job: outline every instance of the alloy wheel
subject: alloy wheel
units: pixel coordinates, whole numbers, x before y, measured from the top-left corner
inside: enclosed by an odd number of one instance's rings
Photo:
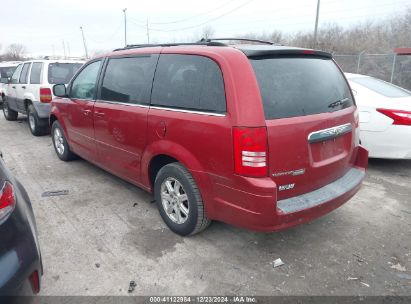
[[[161,185],[161,199],[162,205],[168,217],[174,222],[178,224],[182,224],[186,222],[188,218],[189,214],[189,204],[188,197],[183,187],[180,182],[176,179],[171,177],[166,178]]]

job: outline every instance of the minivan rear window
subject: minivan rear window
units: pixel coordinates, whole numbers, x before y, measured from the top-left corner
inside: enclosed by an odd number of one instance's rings
[[[352,106],[353,102],[350,90],[341,72],[333,61],[328,58],[302,56],[298,57],[294,56],[288,56],[286,57],[264,57],[250,58],[259,86],[264,108],[266,119],[276,119],[310,115],[328,112],[332,112]]]
[[[58,62],[54,63],[50,63],[48,69],[48,82],[51,84],[66,84],[70,81],[73,76],[79,69],[82,65],[81,63],[61,63]]]

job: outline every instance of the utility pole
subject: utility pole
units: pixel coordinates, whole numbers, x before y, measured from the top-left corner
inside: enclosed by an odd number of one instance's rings
[[[67,43],[68,57],[70,58],[71,57],[70,50],[70,45],[68,41]]]
[[[127,8],[125,8],[123,9],[124,17],[124,34],[125,48],[127,45],[127,23],[126,14]]]
[[[315,24],[314,35],[313,48],[315,48],[317,44],[317,38],[318,24],[319,16],[320,4],[320,0],[317,0],[317,4],[316,19]]]
[[[147,32],[147,43],[150,44],[149,28],[148,23],[148,18],[147,20],[146,26]]]
[[[86,59],[88,59],[88,53],[87,49],[86,42],[83,29],[81,25],[80,28],[82,35],[84,47],[85,51]]]
[[[66,59],[66,52],[65,43],[63,39],[62,43],[63,47],[64,59]]]

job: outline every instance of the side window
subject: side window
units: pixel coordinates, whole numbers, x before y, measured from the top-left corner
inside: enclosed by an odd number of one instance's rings
[[[30,77],[30,83],[33,84],[41,84],[40,79],[43,63],[39,62],[34,62],[32,65],[32,67]]]
[[[14,84],[18,83],[23,66],[23,64],[20,64],[16,69],[13,74],[12,77],[12,84]]]
[[[31,63],[25,63],[23,66],[19,81],[20,84],[24,84],[28,83],[28,73]]]
[[[211,112],[222,113],[226,112],[226,104],[223,77],[219,66],[212,60],[203,56],[185,55],[165,54],[160,56],[154,82],[151,101],[152,105]]]
[[[91,63],[84,68],[77,76],[73,81],[70,93],[70,98],[81,99],[94,99],[95,97],[96,83],[100,66],[102,61],[97,61],[92,63]]]
[[[107,65],[101,90],[101,100],[114,101],[126,103],[143,104],[149,104],[149,100],[155,65],[157,56],[152,55],[144,56],[122,58],[111,58]]]

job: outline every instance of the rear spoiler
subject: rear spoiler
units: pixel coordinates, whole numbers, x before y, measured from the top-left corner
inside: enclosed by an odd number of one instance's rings
[[[284,48],[279,48],[281,49],[265,49],[261,50],[255,49],[256,50],[250,49],[240,49],[248,58],[259,57],[280,56],[295,55],[305,55],[323,57],[332,59],[332,54],[330,53],[318,50],[293,48],[288,49]]]

